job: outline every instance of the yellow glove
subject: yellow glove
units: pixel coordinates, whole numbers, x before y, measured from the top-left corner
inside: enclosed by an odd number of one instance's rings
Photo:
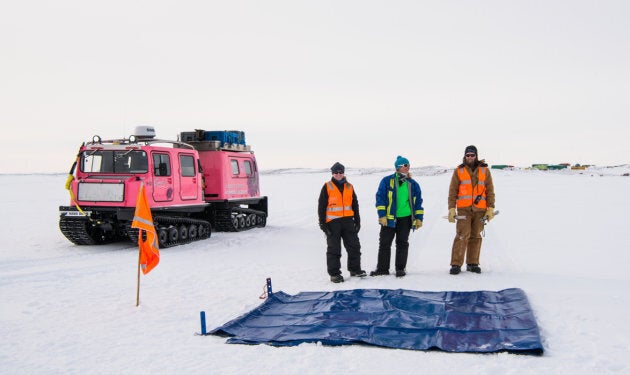
[[[380,225],[383,226],[387,226],[387,219],[385,216],[378,219]]]
[[[423,222],[421,220],[417,219],[415,219],[413,223],[413,227],[414,226],[416,230],[421,228],[423,224]]]
[[[494,216],[494,207],[488,207],[486,211],[485,217],[486,216],[488,221],[492,220]]]
[[[450,208],[449,211],[448,217],[448,221],[451,223],[455,223],[456,222],[455,218],[456,214],[456,209],[454,208]]]

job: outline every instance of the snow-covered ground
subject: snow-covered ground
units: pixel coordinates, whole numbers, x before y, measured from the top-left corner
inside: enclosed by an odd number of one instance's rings
[[[266,171],[261,178],[262,193],[269,196],[270,217],[266,228],[239,233],[213,233],[209,240],[162,250],[160,264],[141,280],[141,305],[135,307],[137,247],[130,243],[82,247],[71,244],[58,231],[57,207],[69,203],[64,175],[0,175],[1,202],[0,236],[0,372],[4,374],[153,374],[157,373],[240,374],[381,374],[418,372],[436,374],[499,374],[512,373],[557,374],[630,373],[630,317],[628,221],[630,190],[630,165],[614,167],[592,167],[583,171],[492,170],[500,215],[487,226],[482,252],[482,274],[448,275],[454,226],[441,217],[447,213],[446,196],[451,173],[447,168],[429,167],[412,170],[423,189],[425,220],[422,230],[412,233],[407,277],[351,278],[345,269],[346,283],[332,285],[326,273],[324,237],[317,225],[316,202],[322,184],[331,177],[325,170],[293,169]],[[506,354],[461,354],[387,349],[367,346],[326,347],[315,343],[283,348],[225,344],[225,338],[195,335],[200,332],[199,311],[206,311],[208,331],[258,306],[267,276],[272,278],[274,290],[293,294],[298,292],[363,288],[410,289],[428,291],[500,290],[517,286],[527,293],[541,330],[546,353],[541,357]],[[378,234],[374,197],[378,181],[392,170],[347,169],[347,177],[355,186],[361,206],[363,268],[369,271],[376,265]]]

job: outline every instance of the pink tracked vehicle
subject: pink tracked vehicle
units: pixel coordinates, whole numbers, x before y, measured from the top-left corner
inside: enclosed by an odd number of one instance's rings
[[[265,226],[268,213],[266,196],[260,196],[258,166],[253,152],[245,142],[243,131],[205,131],[181,132],[179,141],[156,140],[154,127],[143,126],[136,128],[134,135],[124,139],[103,140],[98,136],[83,144],[71,169],[66,186],[71,195],[70,206],[60,206],[59,227],[64,236],[77,245],[93,245],[125,240],[138,241],[138,230],[131,227],[140,185],[144,185],[161,247],[168,247],[210,237],[212,230],[225,231],[239,231]]]

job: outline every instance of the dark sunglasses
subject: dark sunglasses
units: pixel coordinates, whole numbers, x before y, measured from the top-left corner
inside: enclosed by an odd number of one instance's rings
[[[400,167],[409,167],[409,164],[402,164],[400,165],[398,166]]]
[[[333,174],[344,174],[344,172],[342,171],[334,171]]]
[[[477,155],[475,154],[467,154],[464,156],[469,157],[474,157]]]

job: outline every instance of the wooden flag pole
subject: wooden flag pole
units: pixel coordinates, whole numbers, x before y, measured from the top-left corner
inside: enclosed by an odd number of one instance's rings
[[[136,307],[140,306],[139,305],[140,276],[141,267],[140,263],[141,255],[141,251],[140,247],[138,248],[139,252],[138,260],[137,279],[137,284],[136,303]],[[142,237],[142,232],[143,231],[139,230],[139,241]]]
[[[139,306],[140,280],[140,270],[145,275],[153,269],[159,262],[159,247],[154,224],[144,188],[143,184],[141,183],[137,199],[135,212],[131,227],[138,229],[138,247],[139,251],[138,262],[137,282],[136,307]],[[146,234],[146,240],[143,238]]]

